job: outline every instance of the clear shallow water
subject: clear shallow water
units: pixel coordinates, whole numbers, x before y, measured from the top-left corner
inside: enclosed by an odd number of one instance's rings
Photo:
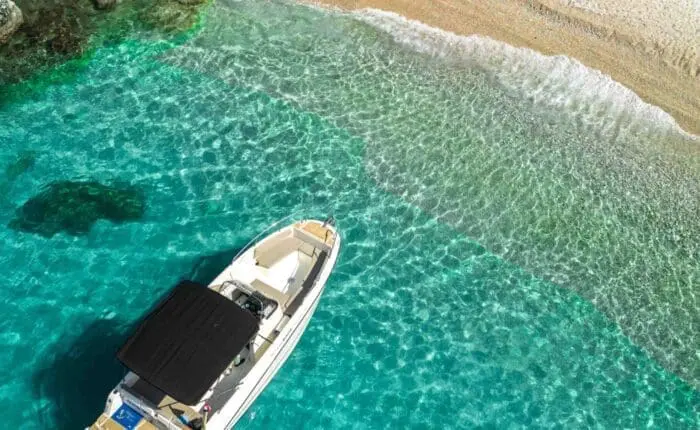
[[[365,169],[380,186],[470,236],[491,251],[545,279],[580,293],[622,327],[623,331],[668,368],[700,387],[698,279],[700,275],[700,141],[681,132],[666,113],[641,101],[632,92],[599,73],[565,57],[548,57],[483,38],[460,38],[384,13],[365,11],[351,16],[327,14],[287,5],[257,5],[219,1],[203,32],[195,39],[163,56],[169,63],[214,76],[235,85],[261,89],[317,113],[366,140]]]
[[[196,58],[190,45],[172,51],[167,44],[133,41],[99,50],[76,79],[0,109],[0,161],[7,167],[28,149],[36,154],[35,164],[24,172],[6,175],[0,223],[7,225],[17,207],[53,180],[85,178],[129,182],[142,188],[147,195],[147,215],[141,222],[117,225],[99,221],[87,236],[58,235],[48,239],[3,228],[1,258],[7,277],[1,303],[0,405],[7,428],[76,428],[89,422],[99,411],[107,392],[123,373],[111,356],[132,323],[180,277],[191,275],[201,258],[237,249],[266,225],[292,212],[321,217],[332,211],[344,236],[343,253],[312,323],[289,361],[241,422],[240,428],[268,428],[505,427],[635,427],[694,428],[699,420],[700,393],[658,364],[591,303],[494,255],[427,207],[411,201],[378,181],[376,142],[392,130],[380,127],[361,134],[347,125],[376,113],[348,103],[345,117],[331,114],[337,103],[329,91],[326,112],[318,99],[305,109],[301,92],[271,90],[270,81],[279,57],[219,45],[219,51],[239,54],[231,62],[254,59],[270,66],[237,68],[223,62],[220,69],[240,72],[240,82],[178,62],[186,57],[205,66],[217,42],[203,37],[195,43],[213,43]],[[315,27],[337,42],[336,55],[353,55],[338,33],[348,21],[299,7],[258,9],[246,3],[232,6],[220,1],[200,36],[242,13],[307,18],[303,25],[326,23]],[[238,37],[273,49],[285,39],[283,29],[250,14],[237,28]],[[416,74],[426,82],[441,77],[417,62],[414,69],[387,69],[386,58],[367,54],[365,80]],[[373,29],[357,22],[357,30],[393,46]],[[405,115],[434,107],[427,100]],[[297,47],[299,52],[317,52],[309,45]],[[277,53],[291,61],[294,50]]]

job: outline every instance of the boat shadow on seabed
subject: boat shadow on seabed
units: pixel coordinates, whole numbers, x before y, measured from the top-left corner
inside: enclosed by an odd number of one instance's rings
[[[55,345],[56,351],[48,359],[48,363],[35,373],[32,381],[35,395],[42,402],[36,405],[40,428],[73,429],[81,429],[89,425],[104,408],[106,396],[126,372],[114,355],[117,350],[126,339],[128,331],[125,324],[114,320],[101,319],[92,323],[71,344]]]
[[[130,324],[116,319],[100,319],[93,322],[70,344],[56,343],[48,355],[47,360],[34,375],[32,382],[35,395],[35,411],[41,428],[72,429],[81,429],[91,424],[103,409],[108,394],[125,374],[126,370],[116,358],[116,353],[132,331],[135,322]],[[196,259],[190,272],[181,277],[208,285],[229,263],[241,248],[232,248]]]

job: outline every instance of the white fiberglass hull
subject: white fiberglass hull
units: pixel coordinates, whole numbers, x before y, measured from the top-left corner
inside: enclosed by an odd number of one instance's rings
[[[176,391],[150,385],[148,377],[129,372],[108,396],[104,411],[89,430],[110,430],[120,428],[132,428],[140,430],[229,429],[241,418],[289,356],[301,337],[318,304],[326,283],[336,263],[340,247],[340,237],[332,225],[313,220],[304,220],[278,230],[258,241],[236,257],[231,263],[208,287],[257,316],[254,336],[196,404],[182,404],[167,393]],[[180,311],[157,324],[178,322]],[[247,307],[250,303],[261,305],[257,310]],[[160,348],[156,340],[154,347]]]
[[[243,415],[268,384],[287,359],[299,341],[307,326],[318,304],[326,283],[335,265],[338,256],[341,238],[336,233],[335,242],[313,288],[305,298],[303,303],[297,310],[262,358],[241,382],[234,394],[222,408],[207,421],[207,430],[231,429],[234,425]],[[239,258],[246,259],[246,253]]]
[[[292,327],[294,330],[289,336],[286,343],[280,347],[277,353],[278,357],[267,367],[260,379],[249,387],[241,386],[237,394],[229,402],[223,411],[222,418],[218,420],[212,419],[207,425],[207,429],[231,429],[234,425],[245,413],[251,405],[266,387],[289,356],[299,341],[309,322],[313,313],[317,306],[320,298],[320,294],[314,301],[307,314],[299,323],[296,327]],[[225,424],[219,426],[219,422],[225,421],[226,409],[235,410],[231,419]]]

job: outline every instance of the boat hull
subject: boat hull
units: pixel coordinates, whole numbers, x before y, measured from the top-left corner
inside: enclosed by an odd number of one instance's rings
[[[271,366],[263,377],[260,384],[247,397],[240,409],[229,423],[221,428],[229,429],[233,428],[234,424],[246,413],[248,409],[267,386],[290,355],[298,343],[310,321],[311,317],[317,306],[320,299],[320,294],[315,300],[312,308],[310,309],[309,316],[300,323],[296,332],[288,341],[286,345],[282,348],[279,361]],[[207,428],[216,428],[210,423]]]
[[[225,296],[221,291],[227,282],[235,282],[255,275],[266,276],[275,266],[264,265],[261,259],[273,252],[285,237],[285,232],[298,233],[296,227],[303,229],[301,235],[315,234],[305,246],[311,242],[314,252],[321,251],[314,266],[299,285],[301,278],[289,277],[286,281],[297,289],[301,285],[302,290],[292,290],[291,294],[279,290],[276,294],[268,284],[266,292],[278,297],[282,307],[273,312],[278,312],[276,319],[264,317],[268,324],[264,335],[258,334],[255,342],[270,342],[265,349],[260,349],[260,354],[240,380],[233,377],[230,390],[226,385],[222,385],[223,393],[233,391],[223,404],[212,404],[213,411],[210,417],[202,414],[208,401],[213,396],[215,388],[196,405],[179,405],[181,416],[185,410],[188,417],[195,416],[197,420],[205,418],[207,430],[230,429],[238,422],[280,369],[300,340],[319,302],[327,281],[337,261],[341,239],[334,227],[315,220],[304,220],[276,231],[258,242],[254,239],[255,246],[245,248],[217,278],[207,287]],[[138,426],[127,428],[180,430],[186,427],[180,416],[167,416],[166,407],[175,404],[171,402],[164,406],[150,398],[146,392],[136,388],[141,377],[130,371],[108,396],[104,412],[89,429],[100,430],[124,428],[124,417],[138,421]],[[251,350],[262,348],[262,343],[249,343]],[[273,281],[280,277],[264,278]],[[281,262],[287,261],[282,253]],[[175,400],[164,395],[163,399]],[[300,248],[296,252],[303,253]],[[261,250],[266,246],[267,251]]]
[[[318,305],[328,279],[336,263],[339,251],[341,239],[336,232],[336,239],[328,258],[318,278],[312,291],[306,296],[302,305],[296,311],[285,327],[255,367],[236,390],[236,392],[221,410],[211,418],[207,425],[207,430],[231,429],[240,419],[269,383],[293,351],[308,325],[312,316]]]

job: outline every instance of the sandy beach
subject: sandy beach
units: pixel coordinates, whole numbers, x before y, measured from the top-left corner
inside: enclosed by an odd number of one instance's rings
[[[527,47],[548,55],[565,55],[575,58],[587,66],[601,71],[632,90],[646,102],[658,106],[670,114],[682,128],[693,134],[700,135],[700,13],[698,2],[691,0],[677,0],[673,3],[654,0],[640,0],[633,3],[617,0],[450,0],[415,2],[411,0],[322,0],[325,4],[348,9],[374,8],[395,12],[411,19],[461,35],[481,34],[520,47]]]

